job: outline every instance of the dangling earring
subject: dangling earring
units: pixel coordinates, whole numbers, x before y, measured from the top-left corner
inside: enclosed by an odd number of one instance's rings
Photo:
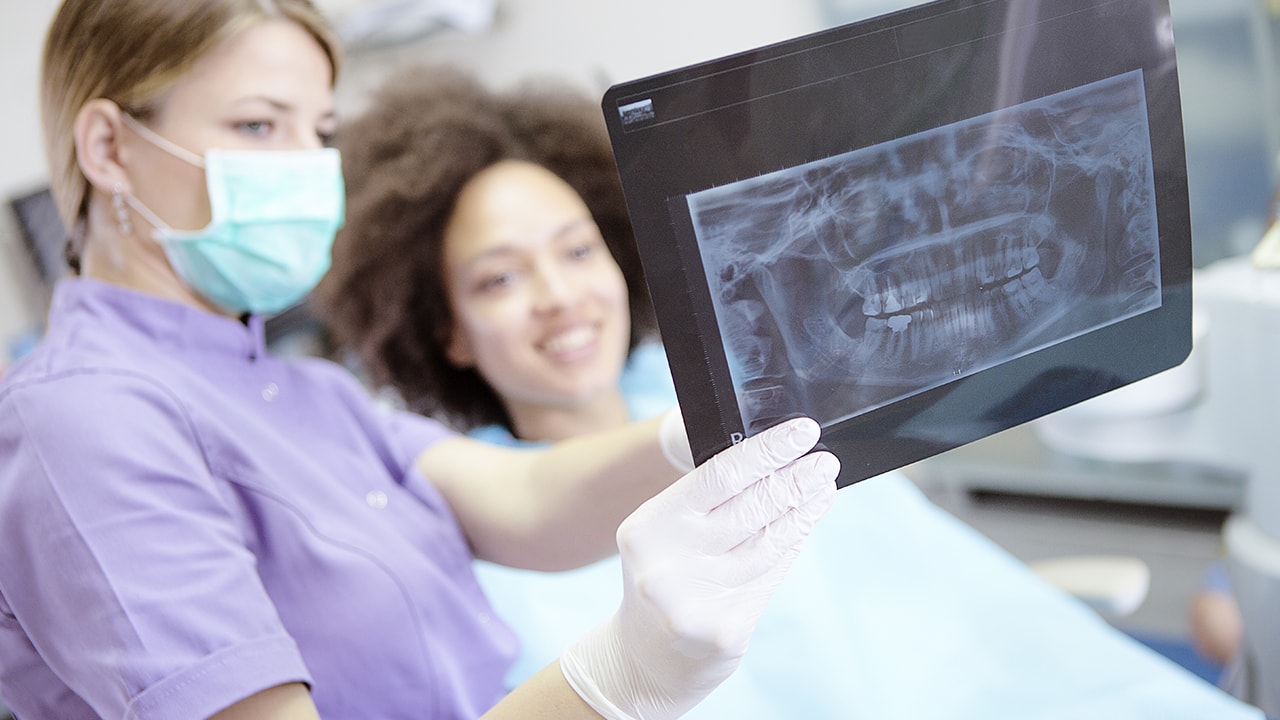
[[[112,203],[115,213],[119,232],[123,236],[128,236],[132,235],[133,231],[132,223],[127,208],[122,187],[119,183],[114,185],[112,192]]]

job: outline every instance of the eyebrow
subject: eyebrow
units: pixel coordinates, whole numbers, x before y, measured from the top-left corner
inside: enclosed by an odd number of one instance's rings
[[[592,216],[588,212],[587,214],[566,222],[551,232],[548,237],[552,239],[557,239],[566,235],[582,226],[593,222]]]
[[[283,112],[293,112],[296,108],[292,105],[286,102],[264,95],[253,95],[241,98],[232,102],[232,108],[245,104],[257,102],[266,103],[276,110]],[[336,108],[328,110],[320,116],[323,119],[332,119],[336,120]]]

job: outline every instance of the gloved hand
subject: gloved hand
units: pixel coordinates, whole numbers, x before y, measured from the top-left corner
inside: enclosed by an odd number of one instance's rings
[[[678,717],[701,700],[737,668],[765,604],[784,577],[806,537],[834,501],[839,462],[827,451],[801,457],[817,443],[820,430],[813,420],[803,418],[778,425],[720,453],[645,503],[621,523],[617,534],[624,578],[622,606],[610,619],[581,638],[562,655],[560,666],[567,681],[588,704],[609,720],[665,720]]]
[[[670,464],[682,473],[687,473],[694,469],[694,462],[680,407],[676,406],[664,413],[660,424],[659,433],[660,446],[664,456]]]

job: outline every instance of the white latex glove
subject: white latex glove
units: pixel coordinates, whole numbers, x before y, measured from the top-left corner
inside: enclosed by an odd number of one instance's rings
[[[687,473],[694,468],[694,462],[680,408],[676,406],[664,414],[660,424],[659,433],[660,446],[664,456],[670,464],[682,473]]]
[[[839,462],[827,451],[801,457],[816,444],[821,430],[814,421],[807,418],[785,422],[720,453],[645,503],[621,523],[617,534],[624,578],[624,600],[614,616],[573,644],[560,659],[565,679],[587,703],[608,720],[667,720],[684,714],[737,668],[764,606],[784,577],[807,535],[834,501]]]

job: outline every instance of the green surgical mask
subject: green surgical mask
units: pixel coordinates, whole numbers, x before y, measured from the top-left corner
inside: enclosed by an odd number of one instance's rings
[[[144,138],[173,155],[205,170],[212,220],[203,230],[175,230],[131,195],[125,200],[155,227],[151,236],[163,245],[170,264],[180,279],[220,308],[231,313],[276,313],[298,302],[310,292],[329,269],[333,240],[344,220],[345,197],[339,152],[335,149],[288,151],[235,151],[210,149],[202,159],[126,116],[128,124]]]

